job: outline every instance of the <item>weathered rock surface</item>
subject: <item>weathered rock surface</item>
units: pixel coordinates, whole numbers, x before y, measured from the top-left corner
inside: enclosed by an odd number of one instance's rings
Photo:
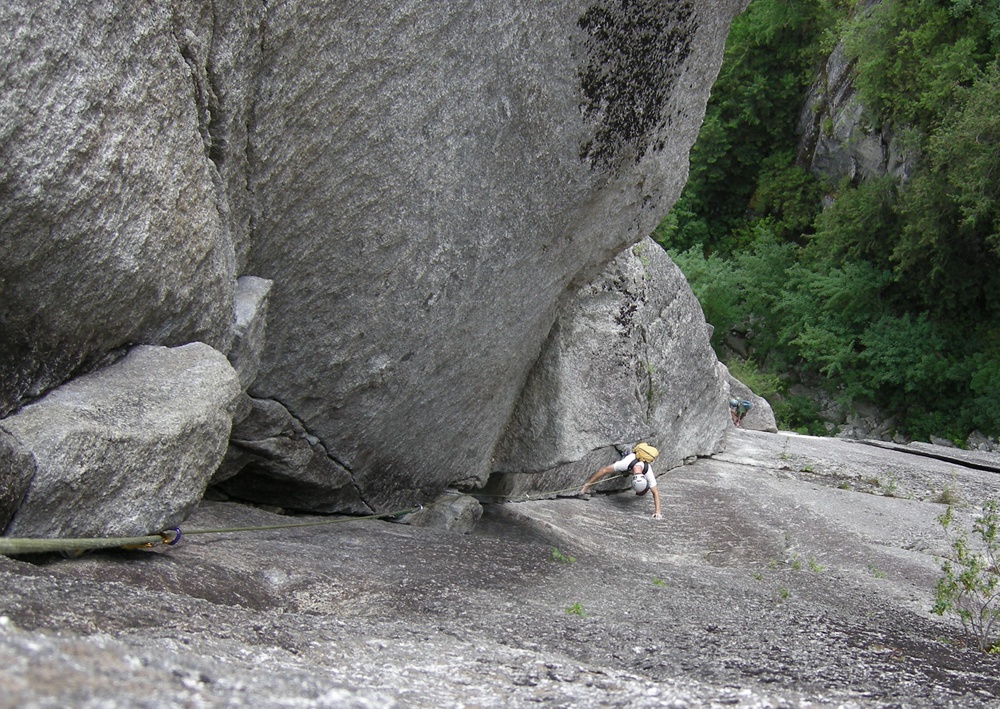
[[[838,45],[831,54],[818,81],[813,86],[801,113],[798,128],[801,137],[800,154],[811,171],[828,176],[834,184],[839,178],[858,179],[875,177],[885,173],[885,149],[881,132],[864,129],[862,124],[863,106],[858,99],[851,80],[851,66],[844,56],[842,46]]]
[[[207,345],[197,343],[176,348],[139,346],[115,364],[61,386],[0,422],[0,481],[30,479],[24,497],[12,518],[0,519],[8,535],[18,537],[71,537],[140,536],[181,523],[201,499],[212,471],[218,466],[226,449],[239,388],[237,375],[225,357]]]
[[[235,271],[233,239],[219,204],[226,196],[216,187],[219,176],[203,140],[198,91],[199,78],[191,53],[193,30],[178,3],[136,3],[125,0],[104,0],[67,5],[14,0],[0,4],[0,64],[0,268],[0,417],[78,373],[114,360],[131,344],[179,345],[200,340],[224,352],[229,348]]]
[[[293,510],[321,513],[335,512],[365,514],[373,511],[360,497],[349,472],[330,458],[319,440],[307,433],[301,424],[278,401],[249,398],[250,411],[243,419],[234,425],[228,451],[210,480],[213,490],[241,500],[289,508]]]
[[[0,529],[5,528],[19,507],[35,474],[36,467],[34,460],[29,451],[25,450],[18,440],[0,427]]]
[[[234,339],[228,354],[228,358],[239,376],[241,389],[245,391],[256,379],[264,346],[267,320],[267,304],[273,282],[252,276],[243,276],[238,278],[234,296],[233,321]]]
[[[449,2],[180,2],[154,5],[92,0],[73,6],[13,0],[0,4],[0,23],[11,30],[0,39],[0,312],[0,417],[9,414],[80,374],[98,371],[138,344],[176,346],[200,340],[232,358],[251,397],[281,403],[301,438],[269,472],[270,441],[236,443],[261,447],[256,469],[245,464],[226,484],[247,483],[248,499],[278,491],[309,509],[388,509],[432,499],[454,484],[482,485],[493,470],[496,449],[559,311],[619,253],[648,234],[679,194],[731,19],[747,0],[552,1],[538,6],[504,0]],[[649,434],[675,441],[678,455],[697,455],[709,442],[681,425]],[[622,434],[584,437],[605,455]],[[656,371],[654,389],[675,387],[675,371]],[[717,405],[709,411],[686,411],[682,421],[710,418]],[[578,411],[572,415],[591,433],[601,427]],[[581,457],[583,439],[557,447]],[[253,413],[245,398],[235,418]],[[267,314],[266,346],[259,336]]]
[[[865,109],[853,84],[852,64],[845,57],[842,44],[838,43],[831,53],[818,79],[811,88],[800,115],[798,127],[800,141],[798,158],[810,171],[828,180],[831,185],[845,179],[857,182],[889,174],[900,180],[905,180],[914,156],[909,154],[894,134],[889,129],[875,130],[865,122]]]
[[[325,521],[307,517],[283,517],[232,503],[203,503],[193,515],[180,544],[154,552],[101,552],[71,561],[52,556],[0,560],[0,677],[10,706],[67,705],[135,706],[155,695],[159,706],[481,706],[988,707],[1000,700],[995,660],[966,646],[957,623],[928,613],[946,539],[934,519],[945,507],[935,501],[946,486],[968,506],[997,495],[1000,456],[975,453],[987,469],[862,443],[730,429],[725,453],[660,474],[665,520],[650,520],[650,501],[628,493],[488,506],[473,535],[360,519],[282,530],[196,535],[197,529]]]
[[[433,499],[446,486],[459,481],[483,484],[491,471],[494,451],[564,299],[590,280],[622,249],[646,236],[679,193],[729,24],[743,0],[679,3],[562,2],[539,5],[499,2],[320,4],[286,3],[270,6],[252,141],[257,159],[251,181],[257,207],[249,271],[275,281],[265,358],[251,395],[280,401],[353,477],[362,498],[379,511]]]
[[[606,445],[614,441],[620,451],[628,451],[635,442],[645,439],[661,451],[656,467],[661,470],[680,465],[686,458],[719,452],[728,421],[725,411],[726,394],[702,310],[679,269],[656,243],[648,238],[618,256],[599,276],[577,292],[565,305],[523,389],[523,393],[495,457],[489,490],[511,494],[573,486],[596,469],[620,457]],[[588,453],[604,449],[599,463]],[[546,476],[522,475],[547,471]]]

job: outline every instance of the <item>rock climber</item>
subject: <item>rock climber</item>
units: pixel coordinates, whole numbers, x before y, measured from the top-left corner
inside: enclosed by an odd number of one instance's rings
[[[603,477],[614,472],[621,473],[631,472],[631,487],[638,496],[644,495],[648,492],[652,493],[654,508],[653,519],[662,520],[660,500],[656,478],[652,471],[650,464],[657,454],[656,449],[646,444],[638,444],[633,451],[613,464],[605,466],[591,475],[582,487],[581,494],[587,494],[590,487]],[[649,458],[649,462],[642,461],[639,456]],[[646,452],[652,450],[651,455]]]
[[[740,427],[743,419],[748,411],[752,408],[752,403],[746,400],[730,398],[729,403],[729,407],[732,420],[735,426]]]

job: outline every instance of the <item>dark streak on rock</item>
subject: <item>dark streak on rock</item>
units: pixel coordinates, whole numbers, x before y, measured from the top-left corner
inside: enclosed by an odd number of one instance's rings
[[[693,7],[688,0],[615,0],[591,6],[579,19],[578,26],[587,33],[586,47],[589,62],[578,71],[584,99],[580,106],[583,116],[597,125],[595,136],[580,147],[580,158],[589,162],[593,170],[602,169],[617,175],[630,159],[637,164],[649,150],[663,150],[663,141],[657,135],[671,123],[665,109],[691,50],[695,27]]]

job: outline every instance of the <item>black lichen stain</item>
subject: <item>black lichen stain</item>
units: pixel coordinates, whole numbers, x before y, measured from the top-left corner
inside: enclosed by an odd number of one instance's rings
[[[580,160],[589,161],[593,170],[602,169],[617,175],[631,157],[637,164],[650,148],[662,150],[664,145],[658,134],[670,123],[665,108],[690,52],[695,31],[694,10],[689,0],[613,0],[592,6],[579,19],[578,26],[587,33],[586,46],[589,63],[578,71],[584,100],[580,105],[584,117],[596,123],[597,128],[593,138],[581,146]]]

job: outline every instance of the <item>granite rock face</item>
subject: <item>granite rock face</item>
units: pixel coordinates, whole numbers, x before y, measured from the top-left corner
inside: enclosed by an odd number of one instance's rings
[[[36,471],[36,465],[31,453],[22,446],[18,440],[0,427],[0,527],[5,528],[20,506]]]
[[[490,489],[511,493],[579,486],[595,468],[614,461],[641,439],[659,448],[656,468],[673,468],[691,457],[720,452],[727,423],[725,383],[712,348],[703,312],[679,269],[656,243],[648,238],[622,253],[599,275],[565,303],[529,379],[494,460]],[[599,461],[586,455],[607,445],[609,441],[616,445]],[[518,482],[502,479],[514,474]],[[525,477],[519,473],[547,473]]]
[[[278,283],[271,300],[267,350],[252,395],[280,400],[353,476],[363,499],[380,511],[434,498],[444,484],[460,480],[482,485],[491,471],[495,449],[564,299],[597,275],[618,252],[647,235],[677,197],[686,178],[688,150],[695,139],[731,19],[743,2],[646,2],[558,2],[541,5],[501,2],[320,4],[282,3],[269,12],[253,138],[257,159],[251,189],[258,198],[250,271]]]
[[[360,498],[349,473],[331,459],[319,441],[305,431],[300,423],[277,401],[249,398],[250,411],[244,419],[235,424],[226,454],[210,481],[214,492],[241,500],[315,513],[337,512],[365,514],[373,512]]]
[[[859,182],[889,174],[902,183],[906,180],[912,164],[918,158],[890,128],[875,130],[866,122],[865,111],[853,83],[852,64],[845,58],[842,43],[838,43],[831,52],[818,78],[811,87],[800,115],[797,128],[800,138],[798,158],[811,172],[833,184],[843,179]]]
[[[296,451],[268,469],[266,442],[256,463],[229,477],[230,495],[243,479],[249,500],[287,486],[288,498],[313,511],[394,509],[437,498],[448,486],[482,486],[499,459],[514,463],[499,441],[518,434],[512,417],[546,342],[559,340],[552,326],[578,316],[566,310],[617,255],[644,238],[676,199],[686,179],[688,151],[696,138],[731,20],[746,0],[657,0],[544,3],[476,2],[271,3],[187,1],[154,5],[92,0],[73,6],[13,0],[0,6],[0,23],[14,29],[0,38],[0,251],[0,417],[11,415],[75,378],[102,371],[139,345],[174,347],[199,341],[230,357],[246,393],[233,413],[237,424],[255,411],[252,400],[277,402],[287,413]],[[662,412],[644,423],[643,436],[693,442],[680,458],[712,446],[697,433],[719,407],[684,412],[695,428],[673,427]],[[570,415],[592,432],[558,448],[558,460],[606,454],[615,443],[634,436],[621,421],[605,440],[578,410]],[[654,387],[665,391],[679,384],[656,371]],[[305,468],[284,465],[308,457]]]
[[[259,370],[261,355],[264,347],[267,317],[267,303],[273,282],[252,276],[243,276],[238,279],[234,299],[233,327],[234,331],[234,339],[228,354],[228,358],[239,376],[241,388],[245,390],[255,381]]]
[[[13,0],[0,6],[0,22],[8,29],[0,40],[0,185],[0,416],[80,373],[114,360],[133,344],[180,345],[199,340],[226,352],[231,338],[235,264],[233,236],[219,207],[225,196],[204,141],[191,44],[195,27],[169,4],[105,0],[69,5]]]

